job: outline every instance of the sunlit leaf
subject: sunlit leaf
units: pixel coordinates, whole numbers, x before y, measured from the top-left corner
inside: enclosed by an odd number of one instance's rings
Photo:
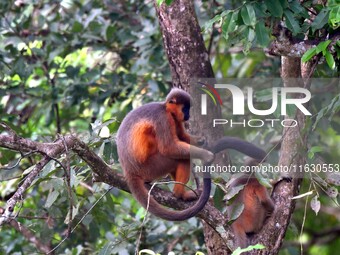
[[[256,22],[256,18],[254,9],[252,5],[250,4],[246,4],[246,5],[242,7],[241,12],[241,16],[245,25],[252,26],[254,26]]]
[[[315,47],[313,48],[312,48],[308,50],[303,54],[302,59],[301,57],[302,62],[306,62],[310,60],[311,58],[317,54],[316,51],[316,47]]]
[[[312,23],[311,26],[313,33],[316,30],[323,28],[328,21],[329,15],[329,9],[327,8],[325,8],[320,11],[320,12],[315,18]]]
[[[328,51],[326,51],[325,54],[325,58],[328,65],[331,69],[335,69],[335,61],[332,54]]]

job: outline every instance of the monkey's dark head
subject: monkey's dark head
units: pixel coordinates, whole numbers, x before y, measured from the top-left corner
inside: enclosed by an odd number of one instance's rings
[[[171,113],[177,120],[181,121],[185,121],[189,120],[190,117],[190,113],[191,97],[188,93],[183,90],[177,88],[173,88],[168,95],[166,99],[166,106],[167,110],[171,112]]]

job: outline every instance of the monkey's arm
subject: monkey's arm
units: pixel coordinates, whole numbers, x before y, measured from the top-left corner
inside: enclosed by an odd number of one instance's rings
[[[178,136],[178,128],[179,128],[174,120],[171,116],[168,116],[168,120],[170,125],[171,126],[166,128],[163,126],[158,127],[159,130],[156,131],[157,134],[163,134],[158,137],[158,148],[160,153],[171,158],[178,159],[184,159],[197,158],[201,159],[206,162],[211,162],[214,158],[214,154],[207,150],[199,148],[188,143],[180,140]],[[185,134],[190,137],[185,131],[181,134]],[[181,128],[185,129],[183,126]]]
[[[200,146],[204,145],[205,141],[205,138],[201,136],[192,135],[187,133],[185,129],[183,124],[178,124],[177,129],[177,133],[179,140],[183,141],[192,145],[199,146]]]
[[[273,202],[268,193],[265,187],[260,184],[255,188],[256,194],[257,196],[263,206],[269,214],[273,212],[275,207]]]

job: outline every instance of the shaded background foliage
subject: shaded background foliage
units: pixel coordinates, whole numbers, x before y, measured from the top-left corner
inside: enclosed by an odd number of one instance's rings
[[[40,141],[53,141],[58,133],[76,133],[114,169],[120,171],[117,156],[114,135],[122,119],[128,111],[144,103],[164,98],[171,84],[170,72],[163,48],[153,3],[146,1],[86,1],[68,0],[62,1],[19,0],[0,2],[0,118],[21,136]],[[80,223],[70,237],[59,247],[58,254],[91,254],[95,252],[102,254],[131,254],[143,219],[144,211],[130,195],[101,183],[93,183],[90,168],[83,162],[71,155],[71,177],[72,197],[74,201],[73,226]],[[285,14],[291,22],[291,31],[297,35],[306,26],[302,19],[305,14],[300,5],[293,5],[296,8],[268,6],[269,12],[265,12],[261,25],[256,25],[247,11],[251,2],[244,4],[232,1],[225,4],[220,1],[196,2],[196,9],[201,26],[205,28],[204,36],[216,77],[279,77],[280,57],[267,56],[259,46],[269,45],[270,36],[254,41],[249,37],[263,29],[265,16],[276,19]],[[53,161],[46,166],[23,200],[17,219],[30,229],[44,242],[50,242],[55,246],[65,237],[68,216],[67,189],[63,172],[59,164]],[[178,254],[187,254],[192,251],[205,249],[199,221],[194,218],[178,224],[149,217],[142,235],[142,246],[159,252],[174,251]],[[339,95],[339,83],[327,87],[313,88],[322,92],[322,96],[315,99],[320,106],[320,120],[311,138],[311,144],[321,146],[323,150],[313,149],[329,162],[338,163],[339,152]],[[33,154],[23,158],[18,164],[19,154],[8,150],[0,149],[0,187],[1,207],[10,196],[40,157]],[[324,206],[317,218],[311,210],[307,211],[304,239],[310,240],[321,231],[339,224],[340,212],[337,195],[330,199],[321,192],[320,199]],[[0,231],[0,254],[31,254],[37,252],[33,246],[11,227],[7,226]],[[300,200],[282,254],[298,254],[299,247],[295,245],[302,221],[304,201]],[[230,135],[240,136],[264,144],[279,134],[282,130],[274,130],[269,134],[259,134],[250,128],[231,130]],[[339,239],[328,244],[311,246],[309,254],[333,254],[340,248]],[[336,69],[331,70],[326,60],[317,66],[316,77],[332,77],[337,76]],[[314,39],[325,31],[332,32],[327,22],[310,28],[315,30],[309,35]],[[239,15],[237,21],[242,28],[238,32],[227,26],[230,15]],[[223,207],[223,202],[216,199],[217,207]],[[214,26],[211,18],[215,19],[221,26]],[[270,156],[275,159],[277,153]],[[308,190],[308,182],[304,189]]]

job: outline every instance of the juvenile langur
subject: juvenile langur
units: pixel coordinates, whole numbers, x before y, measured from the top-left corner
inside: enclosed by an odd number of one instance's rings
[[[247,234],[254,234],[259,232],[263,226],[266,218],[271,215],[274,210],[274,204],[266,188],[262,185],[259,182],[254,176],[244,175],[234,180],[231,184],[229,188],[245,185],[243,189],[237,194],[235,199],[231,205],[227,209],[229,216],[231,215],[235,207],[241,204],[244,204],[244,208],[240,216],[232,223],[231,227],[233,231],[235,238],[236,243],[235,247],[239,247],[244,248],[249,245],[247,237]],[[246,165],[257,165],[258,161],[252,160]]]
[[[254,157],[260,160],[264,157],[262,150],[251,144],[240,139],[225,137],[213,144],[210,151],[196,146],[202,139],[188,135],[184,128],[184,122],[189,119],[189,114],[191,98],[187,92],[179,89],[172,89],[166,98],[165,102],[156,102],[147,104],[132,111],[127,115],[120,126],[117,136],[117,143],[119,159],[128,185],[132,194],[144,208],[147,208],[148,202],[148,191],[144,184],[153,181],[169,174],[177,182],[186,184],[190,177],[190,157],[200,159],[206,163],[210,163],[214,158],[214,154],[227,148],[233,148],[249,156]],[[153,214],[161,218],[172,221],[178,221],[185,220],[196,215],[205,205],[210,197],[211,183],[210,178],[204,178],[203,185],[203,190],[197,202],[191,207],[182,211],[178,211],[170,210],[160,205],[151,197],[149,201],[149,205],[148,210]],[[175,183],[173,191],[176,197],[185,200],[191,200],[196,199],[195,193],[191,191],[186,191],[183,185]]]

